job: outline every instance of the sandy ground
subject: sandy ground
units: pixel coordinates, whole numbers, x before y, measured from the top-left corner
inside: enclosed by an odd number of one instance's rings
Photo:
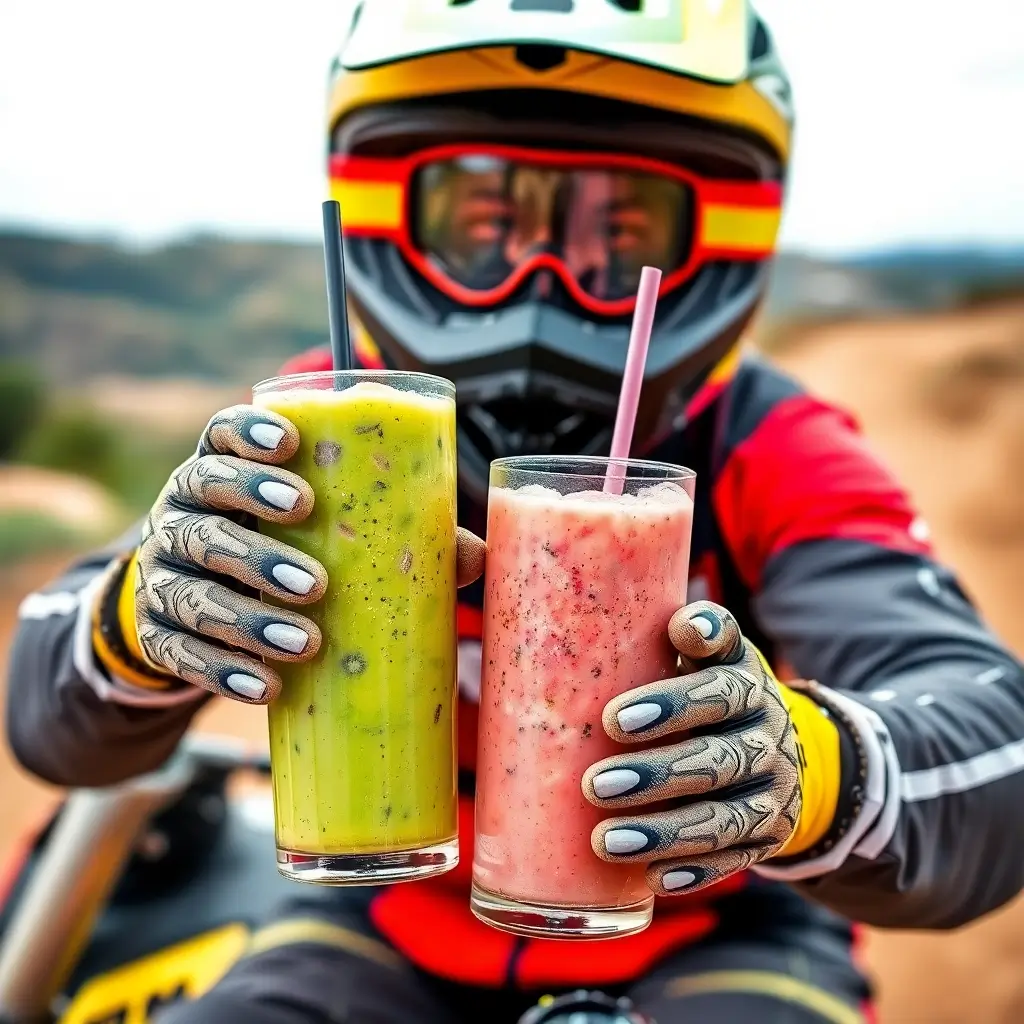
[[[1019,484],[1024,465],[1024,309],[1004,309],[976,315],[822,329],[781,351],[779,360],[816,390],[854,410],[877,445],[909,485],[930,524],[944,557],[959,570],[990,621],[1018,651],[1024,652],[1024,623],[1017,612],[1017,591],[1024,574],[1024,489]],[[869,947],[870,966],[880,987],[882,1024],[1013,1024],[1024,1020],[1024,903],[971,928],[945,936],[872,935]],[[152,385],[107,381],[93,387],[92,400],[112,414],[149,423],[180,424],[176,410],[186,409],[197,430],[214,408],[245,398],[220,389],[192,388],[177,408],[173,393]],[[0,856],[5,855],[25,828],[39,821],[58,795],[23,774],[0,745]],[[7,652],[20,597],[60,570],[55,560],[44,560],[0,573],[0,651]],[[220,701],[205,712],[199,726],[203,730],[234,734],[255,743],[265,743],[265,712]]]
[[[114,526],[122,513],[116,503],[102,487],[86,479],[28,466],[2,465],[0,469],[0,511],[30,514],[43,514],[83,533],[98,534]]]
[[[191,380],[156,379],[148,380],[109,376],[92,379],[82,387],[80,395],[96,412],[118,420],[175,435],[197,436],[212,414],[219,409],[250,400],[250,393],[246,387],[215,384]]]

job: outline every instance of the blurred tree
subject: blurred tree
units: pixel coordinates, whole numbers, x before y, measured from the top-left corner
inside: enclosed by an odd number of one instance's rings
[[[45,403],[45,385],[37,372],[27,365],[2,361],[0,365],[0,460],[8,459],[21,445],[24,439],[33,431],[43,412]]]
[[[53,406],[27,437],[17,453],[21,461],[46,468],[85,476],[109,487],[115,487],[119,476],[119,456],[120,444],[116,428],[100,419],[90,411],[81,408]]]
[[[112,491],[132,514],[140,514],[149,508],[172,471],[195,451],[195,439],[187,437],[170,437],[105,419],[87,408],[52,403],[16,453],[18,461],[91,479]]]

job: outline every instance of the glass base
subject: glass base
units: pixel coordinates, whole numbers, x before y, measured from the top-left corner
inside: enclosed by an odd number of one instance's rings
[[[647,928],[653,917],[654,897],[621,907],[578,907],[538,904],[512,900],[484,889],[474,882],[471,894],[471,910],[477,918],[497,929],[519,935],[535,937],[577,939],[611,939],[638,933]]]
[[[277,848],[277,861],[279,874],[296,881],[329,886],[373,886],[422,879],[445,873],[455,867],[459,861],[458,836],[442,843],[420,849],[388,852],[319,855]]]

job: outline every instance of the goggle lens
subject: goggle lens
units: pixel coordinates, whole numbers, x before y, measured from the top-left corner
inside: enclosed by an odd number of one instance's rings
[[[516,161],[484,153],[467,153],[458,157],[431,162],[417,169],[412,188],[412,241],[442,272],[467,290],[484,292],[500,287],[527,264],[545,255],[560,263],[584,293],[597,300],[614,301],[628,298],[636,292],[642,267],[653,264],[668,273],[685,265],[692,244],[694,202],[686,183],[653,173],[615,168],[555,167]]]

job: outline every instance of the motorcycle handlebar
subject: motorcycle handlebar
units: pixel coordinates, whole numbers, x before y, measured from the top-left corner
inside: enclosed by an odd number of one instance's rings
[[[236,771],[252,771],[265,775],[270,774],[270,759],[268,750],[254,751],[244,743],[233,738],[213,734],[195,733],[184,736],[177,753],[186,757],[196,770],[201,771],[205,769],[220,771],[230,774]]]

